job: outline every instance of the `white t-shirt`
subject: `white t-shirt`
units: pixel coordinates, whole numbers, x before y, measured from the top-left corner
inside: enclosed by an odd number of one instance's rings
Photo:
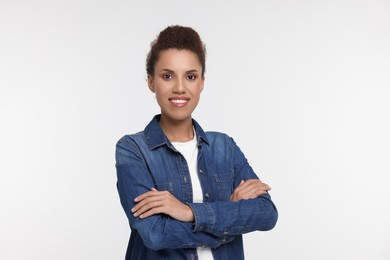
[[[194,139],[190,141],[186,142],[172,142],[173,146],[183,155],[187,163],[189,170],[192,184],[193,194],[193,203],[203,203],[203,194],[200,182],[198,177],[197,170],[197,164],[198,148],[195,133],[194,135]],[[213,256],[210,247],[198,247],[197,252],[199,260],[213,260]]]

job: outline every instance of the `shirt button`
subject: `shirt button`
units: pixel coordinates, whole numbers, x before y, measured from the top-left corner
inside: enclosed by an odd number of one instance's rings
[[[199,172],[201,174],[203,174],[204,173],[202,169],[200,169]]]
[[[209,199],[209,197],[210,197],[208,193],[206,193],[205,196],[205,198]]]

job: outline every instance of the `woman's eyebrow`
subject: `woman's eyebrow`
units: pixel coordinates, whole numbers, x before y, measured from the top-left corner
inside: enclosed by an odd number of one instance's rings
[[[194,69],[186,71],[186,73],[191,73],[198,72],[198,70]]]
[[[161,71],[165,71],[170,73],[174,73],[174,71],[170,69],[164,68],[162,69],[161,70]]]
[[[173,74],[175,73],[172,69],[164,68],[160,70],[163,71],[168,72]],[[193,69],[186,71],[186,73],[196,73],[199,71],[196,69]]]

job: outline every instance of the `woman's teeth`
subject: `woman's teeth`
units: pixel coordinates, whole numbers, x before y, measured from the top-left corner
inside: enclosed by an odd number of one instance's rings
[[[180,104],[188,102],[188,100],[178,99],[173,99],[171,100],[170,101],[177,104]]]

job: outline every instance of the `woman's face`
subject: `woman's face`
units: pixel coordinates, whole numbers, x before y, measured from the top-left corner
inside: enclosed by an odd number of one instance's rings
[[[196,54],[187,50],[170,49],[160,52],[159,58],[154,67],[154,76],[148,76],[148,84],[151,91],[155,93],[157,101],[161,109],[162,118],[175,122],[182,121],[190,118],[199,101],[201,92],[204,86],[204,79],[202,76],[202,67]]]

